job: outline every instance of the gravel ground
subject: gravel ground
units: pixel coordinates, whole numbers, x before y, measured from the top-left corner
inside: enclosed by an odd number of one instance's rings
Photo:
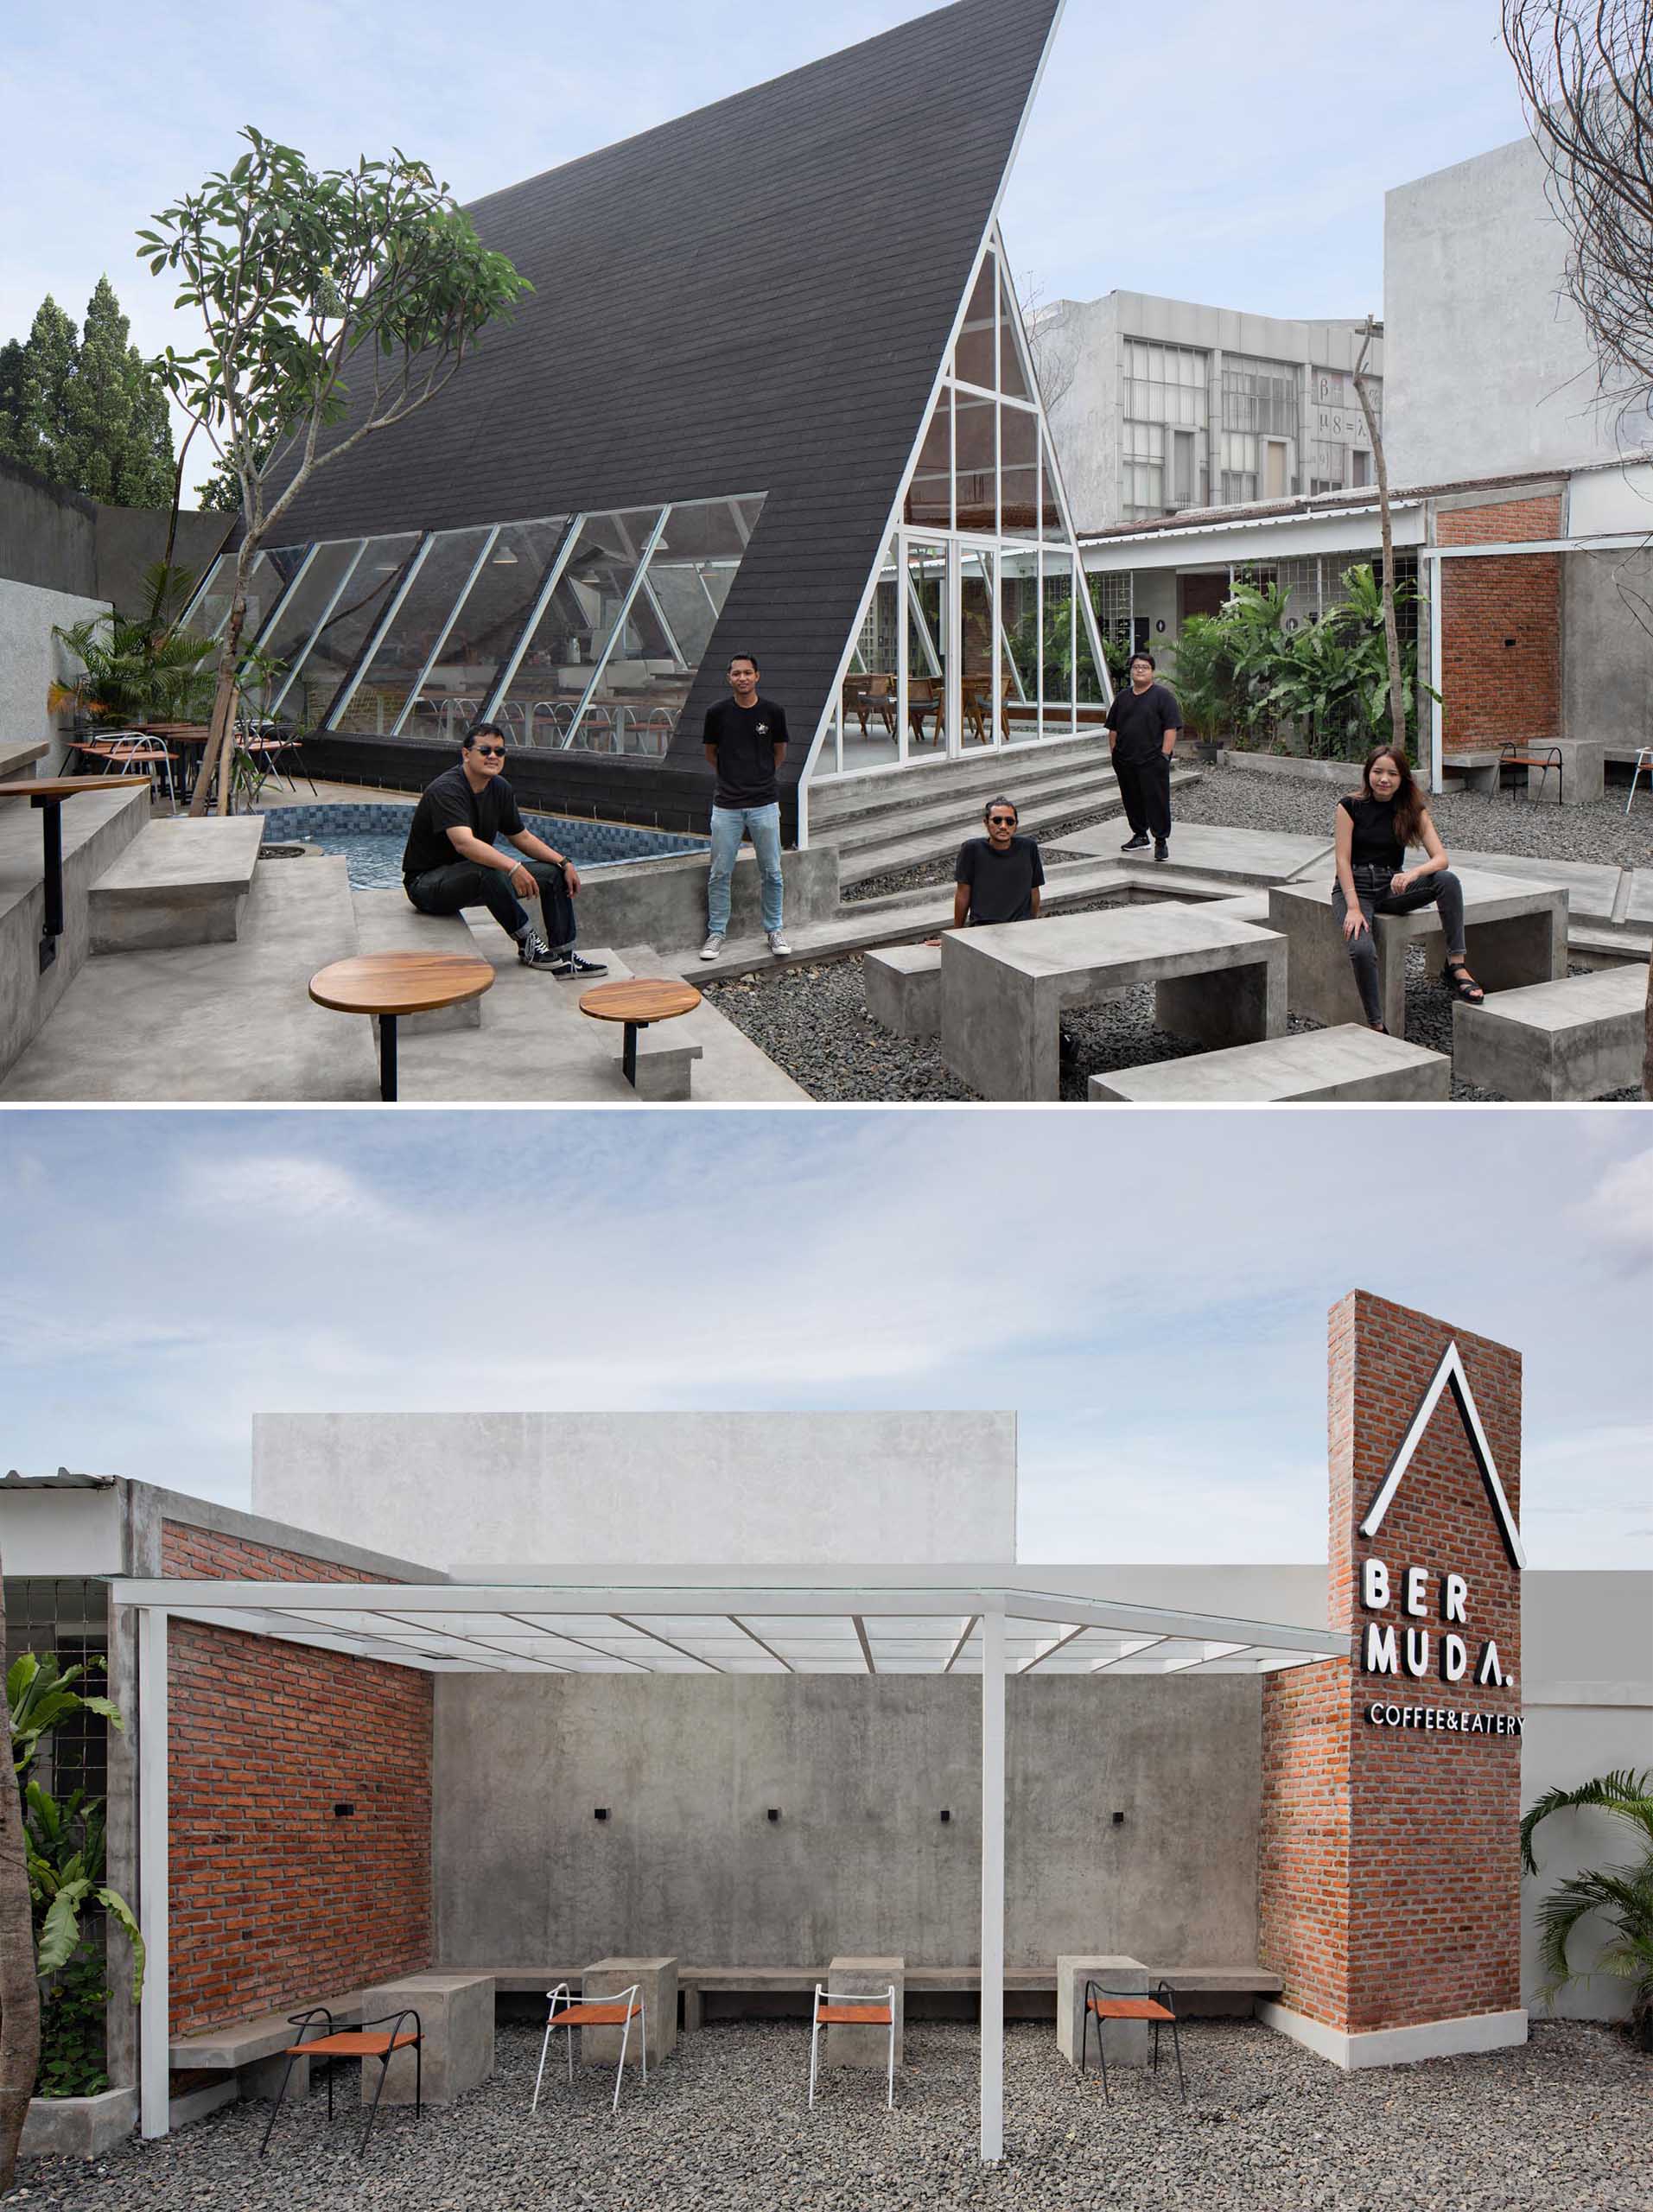
[[[944,1065],[938,1040],[902,1039],[888,1034],[867,1012],[860,955],[831,963],[803,964],[707,987],[707,995],[724,1014],[817,1101],[834,1103],[969,1102],[977,1096]],[[1154,988],[1143,984],[1103,1005],[1073,1009],[1064,1020],[1076,1052],[1062,1072],[1061,1097],[1083,1103],[1089,1074],[1187,1057],[1203,1048],[1155,1027]],[[1413,1042],[1450,1056],[1453,1002],[1421,946],[1408,950],[1405,1034]],[[1497,1101],[1499,1095],[1454,1079],[1451,1096],[1463,1103]],[[1309,1032],[1320,1025],[1294,1015],[1287,1018],[1290,1034]],[[1609,1095],[1612,1101],[1636,1103],[1641,1095],[1634,1089]],[[1127,902],[1108,896],[1087,903],[1086,911]]]
[[[1615,797],[1611,787],[1603,799],[1586,806],[1561,808],[1452,791],[1430,798],[1430,810],[1446,847],[1561,861],[1641,867],[1653,864],[1653,803],[1643,798],[1627,819],[1623,794]],[[1262,775],[1218,766],[1206,769],[1201,782],[1173,794],[1173,819],[1243,829],[1329,836],[1339,789],[1321,780]],[[1348,789],[1358,785],[1358,770],[1351,766]]]
[[[232,2107],[159,2144],[133,2140],[99,2162],[30,2161],[7,2202],[64,2212],[308,2212],[359,2205],[386,2212],[906,2212],[909,2207],[1004,2208],[1004,2212],[1375,2212],[1643,2211],[1653,2205],[1653,2141],[1647,2126],[1653,2063],[1605,2029],[1574,2024],[1540,2026],[1524,2048],[1345,2075],[1256,2023],[1205,2021],[1184,2029],[1189,2101],[1177,2102],[1173,2075],[1127,2075],[1104,2106],[1094,2072],[1084,2080],[1057,2058],[1049,2024],[1011,2023],[1006,2031],[1006,2159],[984,2170],[976,2157],[976,2032],[965,2024],[910,2025],[893,2113],[885,2111],[880,2075],[834,2074],[812,2114],[806,2107],[808,2036],[801,2021],[715,2025],[696,2035],[610,2118],[607,2069],[579,2069],[571,2094],[559,2070],[532,2120],[527,2113],[540,2037],[531,2025],[501,2027],[494,2076],[455,2107],[384,2114],[367,2160],[359,2166],[343,2112],[329,2134],[322,2095],[283,2113],[266,2161],[256,2155],[269,2107],[258,2101]]]

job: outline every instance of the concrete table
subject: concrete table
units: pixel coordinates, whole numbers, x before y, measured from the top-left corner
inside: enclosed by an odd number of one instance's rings
[[[677,2039],[678,1960],[675,1957],[607,1958],[586,1967],[582,1978],[582,1999],[590,2002],[616,1999],[636,1983],[646,2011],[646,2052],[650,2065],[661,2062],[676,2049]],[[579,2063],[618,2065],[625,2030],[618,2027],[584,2027],[580,2030]],[[633,2063],[640,2063],[639,2034],[633,2032],[628,2056]]]
[[[489,2077],[494,2068],[495,2000],[493,1978],[488,1974],[429,1970],[365,1988],[361,1999],[362,2018],[377,2019],[405,2008],[418,2012],[423,2039],[423,2100],[426,2104],[451,2104]],[[387,2104],[408,2104],[415,2101],[416,2070],[414,2052],[410,2048],[391,2057],[381,2100]],[[363,2100],[371,2101],[377,2081],[377,2062],[364,2062],[361,2069]]]
[[[1457,871],[1465,895],[1467,957],[1472,972],[1486,994],[1563,977],[1567,971],[1567,894],[1565,888],[1474,871]],[[1290,1011],[1332,1027],[1366,1021],[1342,932],[1332,911],[1332,884],[1327,884],[1276,886],[1268,893],[1270,925],[1289,944],[1287,989]],[[1433,958],[1445,950],[1438,911],[1431,906],[1407,914],[1376,917],[1375,928],[1383,1018],[1393,1036],[1404,1034],[1405,951],[1413,942],[1424,941]]]
[[[0,785],[0,798],[25,798],[42,816],[43,873],[43,915],[37,966],[42,974],[54,961],[64,924],[61,827],[62,800],[80,792],[103,791],[125,784],[147,785],[151,779],[147,776],[119,778],[99,776],[32,779]]]
[[[1095,1980],[1113,1994],[1147,1996],[1149,1987],[1148,1969],[1141,1961],[1119,1955],[1060,1955],[1057,1960],[1057,2039],[1059,2052],[1074,2069],[1081,2067],[1084,2028],[1086,1982]],[[1109,2063],[1137,2068],[1148,2063],[1149,2033],[1147,2021],[1127,2021],[1109,2023]]]
[[[894,1989],[894,2066],[899,2069],[903,2063],[904,2028],[905,1957],[898,1955],[839,1955],[829,1964],[827,1986],[832,1995],[884,1999],[893,1985]],[[826,2028],[821,2061],[823,2067],[872,2070],[883,2075],[890,2064],[890,2031],[883,2025],[830,2024]]]
[[[1105,999],[1141,982],[1155,983],[1157,1026],[1216,1049],[1283,1034],[1286,1024],[1287,944],[1275,931],[1191,906],[1166,903],[949,932],[941,942],[941,1046],[947,1065],[986,1099],[1010,1101],[1055,1100],[1059,1095],[1059,1015],[1071,1007]]]

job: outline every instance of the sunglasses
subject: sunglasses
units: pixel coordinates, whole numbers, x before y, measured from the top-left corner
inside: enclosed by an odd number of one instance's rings
[[[994,815],[988,817],[989,827],[1000,826],[1015,828],[1018,817],[1013,815]]]
[[[479,753],[485,757],[504,758],[506,748],[503,745],[489,746],[480,745],[473,748]]]

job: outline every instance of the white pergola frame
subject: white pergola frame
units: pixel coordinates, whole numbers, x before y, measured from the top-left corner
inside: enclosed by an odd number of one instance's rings
[[[867,1672],[944,1673],[980,1669],[982,1678],[981,2000],[980,2158],[989,2164],[1002,2157],[1006,1678],[1028,1670],[1268,1673],[1351,1654],[1351,1637],[1315,1625],[1270,1624],[1128,1603],[998,1568],[776,1569],[608,1569],[624,1580],[594,1581],[602,1570],[485,1583],[371,1584],[116,1579],[110,1598],[137,1616],[140,1916],[149,1956],[140,2012],[140,2121],[146,2139],[169,2132],[168,1626],[176,1618],[434,1673],[671,1671],[733,1672],[693,1649],[694,1638],[647,1628],[648,1617],[724,1620],[787,1672],[848,1671],[841,1656],[817,1662],[754,1635],[743,1620],[849,1620]],[[949,1654],[941,1666],[892,1654],[881,1669],[865,1622],[936,1620],[934,1652]],[[524,1649],[513,1653],[495,1630],[465,1629],[467,1616],[520,1620]],[[632,1638],[672,1660],[652,1668],[624,1649]],[[536,1617],[577,1620],[574,1630],[537,1628]]]

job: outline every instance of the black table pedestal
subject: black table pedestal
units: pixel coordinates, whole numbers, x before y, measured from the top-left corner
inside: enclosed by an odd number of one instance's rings
[[[378,1037],[381,1100],[393,1103],[397,1098],[397,1047],[396,1015],[382,1014],[378,1016]]]
[[[61,825],[61,799],[52,798],[31,801],[42,813],[43,846],[43,922],[38,957],[38,971],[43,973],[56,959],[57,942],[64,929]]]

